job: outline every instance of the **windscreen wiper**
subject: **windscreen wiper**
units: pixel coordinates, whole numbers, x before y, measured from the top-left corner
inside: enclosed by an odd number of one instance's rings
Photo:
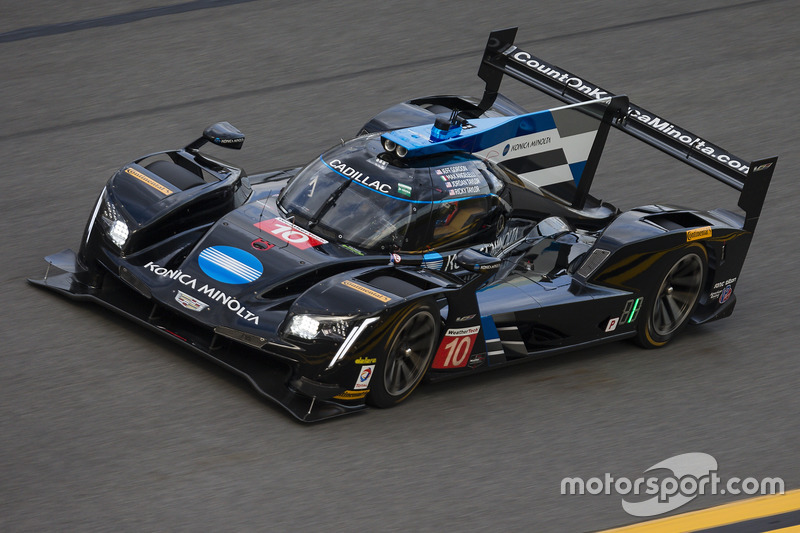
[[[340,185],[320,207],[314,215],[314,216],[309,219],[308,225],[308,229],[312,229],[334,204],[348,186],[353,182],[353,178],[349,178]]]

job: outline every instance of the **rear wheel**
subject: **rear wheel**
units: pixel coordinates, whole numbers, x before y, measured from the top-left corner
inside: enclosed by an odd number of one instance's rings
[[[637,332],[637,343],[646,348],[655,348],[665,345],[686,325],[697,303],[706,276],[707,266],[707,256],[704,248],[699,245],[693,245],[672,256],[674,260],[665,262],[668,266],[664,269],[660,284],[645,305],[646,312]]]
[[[431,303],[422,302],[406,309],[396,320],[389,336],[385,356],[378,361],[367,402],[378,407],[392,407],[407,398],[420,383],[430,364],[435,351],[439,328],[439,312]]]

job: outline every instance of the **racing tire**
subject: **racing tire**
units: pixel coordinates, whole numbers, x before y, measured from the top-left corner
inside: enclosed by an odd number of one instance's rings
[[[662,263],[667,265],[662,271],[656,289],[645,302],[643,319],[639,323],[635,340],[643,348],[656,348],[664,346],[686,326],[698,302],[707,274],[707,255],[705,250],[700,244],[694,244],[667,257],[670,258]]]
[[[437,347],[436,343],[439,333],[440,314],[438,309],[432,302],[422,301],[403,310],[393,322],[385,345],[384,356],[378,359],[370,388],[370,392],[366,399],[368,404],[382,408],[392,407],[402,402],[413,392],[422,380],[430,365]]]

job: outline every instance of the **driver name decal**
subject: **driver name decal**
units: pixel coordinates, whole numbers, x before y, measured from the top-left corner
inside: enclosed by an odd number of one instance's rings
[[[328,241],[282,218],[273,218],[253,224],[254,226],[299,249],[306,249],[329,243]]]
[[[435,356],[431,368],[437,369],[464,368],[467,364],[481,326],[473,326],[475,327],[457,328],[448,329]]]

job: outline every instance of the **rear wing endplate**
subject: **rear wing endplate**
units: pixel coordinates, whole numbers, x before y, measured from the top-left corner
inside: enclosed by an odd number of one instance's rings
[[[627,110],[613,122],[613,126],[690,165],[741,192],[738,204],[745,212],[744,230],[754,232],[777,160],[777,156],[748,162],[649,111],[629,102]],[[492,32],[489,37],[478,74],[486,84],[484,94],[479,106],[484,111],[490,108],[497,96],[503,76],[507,75],[544,92],[566,103],[571,104],[612,97],[614,94],[563,69],[547,62],[514,45],[517,27]]]

